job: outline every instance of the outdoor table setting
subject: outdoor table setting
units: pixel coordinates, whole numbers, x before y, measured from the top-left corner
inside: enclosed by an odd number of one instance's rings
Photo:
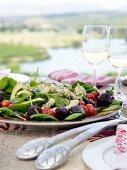
[[[18,149],[24,144],[34,139],[41,138],[49,138],[58,134],[60,134],[64,132],[68,132],[71,128],[72,127],[68,124],[66,127],[65,125],[59,126],[54,125],[54,127],[46,126],[46,128],[43,126],[45,125],[41,126],[39,125],[38,127],[34,126],[29,126],[22,124],[17,123],[18,121],[16,123],[12,124],[11,124],[9,119],[9,123],[5,118],[5,121],[2,121],[0,127],[1,131],[0,135],[1,141],[1,156],[2,154],[1,161],[1,167],[3,170],[6,169],[23,169],[21,170],[26,169],[32,168],[30,169],[36,169],[35,166],[35,162],[34,160],[30,160],[24,161],[17,158],[16,154]],[[94,142],[98,141],[102,139],[105,139],[106,136],[106,141],[102,142],[106,142],[107,141],[107,137],[112,136],[113,134],[113,138],[116,132],[116,125],[114,128],[110,127],[108,129],[104,130],[98,134],[93,137],[93,134],[90,138],[90,139],[83,142],[80,145],[73,149],[68,158],[68,161],[62,166],[55,169],[69,169],[67,168],[75,169],[79,169],[77,168],[84,169],[89,169],[88,167],[89,165],[90,169],[89,161],[91,164],[91,161],[88,156],[85,161],[82,160],[86,158],[81,155],[86,153],[84,149],[86,148],[86,152],[88,152],[87,147],[87,145],[89,150],[89,143],[94,146]],[[111,76],[111,79],[108,78],[108,82],[112,81],[110,85],[110,83],[106,86],[100,88],[99,91],[103,92],[104,91],[112,88],[114,79]],[[114,119],[114,111],[112,116],[112,114],[100,119],[105,120],[110,120]],[[66,72],[66,77],[68,71],[68,76],[71,75],[72,77],[72,71],[66,70],[61,70],[62,72]],[[122,90],[126,95],[126,86],[122,86]],[[47,78],[48,82],[50,80],[51,82],[51,75],[52,77],[54,75],[54,71],[53,73],[49,75],[50,78]],[[86,129],[87,131],[87,126],[92,125],[87,123],[84,130]],[[80,125],[81,124],[77,125],[72,125],[73,128]],[[88,158],[88,166],[87,165],[86,163],[84,163]],[[59,70],[60,71],[55,71],[55,74],[59,72],[61,71]],[[80,133],[83,132],[83,128],[82,130],[81,128]],[[69,138],[73,139],[73,135]],[[78,131],[76,135],[80,134],[79,133]],[[126,107],[126,101],[124,104],[125,104]],[[113,140],[112,138],[109,140]],[[84,151],[82,154],[83,149]],[[90,119],[92,119],[91,116]],[[95,145],[96,147],[96,142]]]
[[[96,25],[88,26],[88,25],[84,27],[83,35],[84,39],[82,52],[84,56],[93,67],[93,76],[78,73],[74,71],[63,68],[55,70],[47,75],[47,77],[39,77],[38,73],[32,78],[23,74],[11,73],[11,70],[4,70],[0,72],[0,157],[0,165],[2,170],[24,170],[29,169],[33,170],[38,169],[54,169],[65,170],[70,169],[74,170],[78,169],[83,170],[87,170],[91,169],[98,170],[106,170],[127,169],[126,163],[127,153],[127,127],[126,123],[127,119],[127,102],[126,77],[121,79],[121,69],[127,66],[126,61],[126,54],[124,50],[126,49],[123,44],[119,53],[116,51],[112,51],[112,46],[114,43],[110,37],[118,36],[122,29],[123,32],[127,33],[127,27],[108,27],[104,25]],[[118,77],[96,76],[97,66],[107,57],[109,61],[118,71]],[[101,43],[98,45],[97,40],[100,39]],[[121,80],[123,81],[123,85],[121,87]],[[121,46],[121,42],[117,45]]]

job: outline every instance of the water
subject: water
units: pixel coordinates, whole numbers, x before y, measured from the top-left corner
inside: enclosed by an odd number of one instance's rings
[[[49,53],[51,57],[52,58],[47,60],[35,62],[29,63],[25,63],[21,65],[21,71],[24,72],[31,73],[36,71],[39,66],[39,73],[42,75],[47,75],[51,72],[57,70],[66,68],[67,69],[75,71],[81,73],[93,74],[93,69],[92,65],[88,64],[86,60],[84,58],[82,53],[81,48],[63,48],[59,49],[49,49]],[[110,71],[116,71],[116,69],[112,67],[110,63],[106,60],[104,62],[97,66],[97,75],[103,75]],[[115,41],[117,42],[116,39]]]

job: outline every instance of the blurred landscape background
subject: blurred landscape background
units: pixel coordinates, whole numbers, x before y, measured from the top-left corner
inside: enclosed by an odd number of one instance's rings
[[[126,0],[113,0],[112,2],[104,0],[105,1],[97,0],[93,1],[91,0],[88,2],[85,0],[78,0],[78,2],[73,0],[56,0],[52,1],[48,0],[46,2],[37,0],[18,0],[20,1],[12,0],[0,0],[0,63],[1,69],[5,67],[10,68],[14,72],[24,73],[32,76],[39,66],[39,75],[47,75],[48,73],[57,69],[66,68],[79,72],[84,73],[90,74],[92,70],[91,66],[83,59],[81,50],[82,46],[83,39],[82,34],[84,25],[89,24],[95,24],[118,25],[127,25],[127,4]],[[115,71],[109,63],[106,61],[100,65],[98,69],[102,71],[102,67],[106,67],[105,68],[102,74],[113,75]],[[126,75],[126,69],[124,72]]]

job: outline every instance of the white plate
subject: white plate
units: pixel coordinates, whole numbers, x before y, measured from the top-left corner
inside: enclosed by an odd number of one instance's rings
[[[14,73],[10,73],[9,76],[10,77],[14,79],[19,82],[25,82],[29,80],[30,78],[27,76],[23,74]]]
[[[113,153],[114,147],[115,136],[111,136],[113,137],[108,137],[101,139],[98,140],[94,142],[89,143],[85,149],[84,150],[82,155],[83,159],[83,160],[87,166],[93,170],[112,170],[111,167],[114,155],[114,151]]]
[[[43,122],[45,121],[40,122],[34,121],[29,121],[15,120],[3,119],[5,118],[0,119],[0,122],[8,123],[13,124],[19,125],[23,125],[33,128],[42,128],[55,129],[67,128],[79,126],[89,123],[95,122],[101,120],[103,120],[112,116],[113,114],[114,116],[117,112],[118,111],[110,113],[109,114],[97,117],[98,116],[88,117],[83,119],[83,120],[78,121],[64,122],[66,121],[56,122],[47,121]]]

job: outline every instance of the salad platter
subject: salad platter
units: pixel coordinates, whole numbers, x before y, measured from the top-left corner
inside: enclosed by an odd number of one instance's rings
[[[113,94],[113,87],[111,90],[107,90],[103,93],[101,93],[90,85],[79,81],[71,85],[63,82],[58,84],[53,82],[37,82],[36,78],[28,83],[29,82],[18,82],[12,78],[5,77],[0,80],[0,122],[11,123],[9,124],[32,126],[36,127],[53,128],[76,126],[101,120],[108,118],[117,113],[117,110],[121,108],[122,102],[114,99]]]

